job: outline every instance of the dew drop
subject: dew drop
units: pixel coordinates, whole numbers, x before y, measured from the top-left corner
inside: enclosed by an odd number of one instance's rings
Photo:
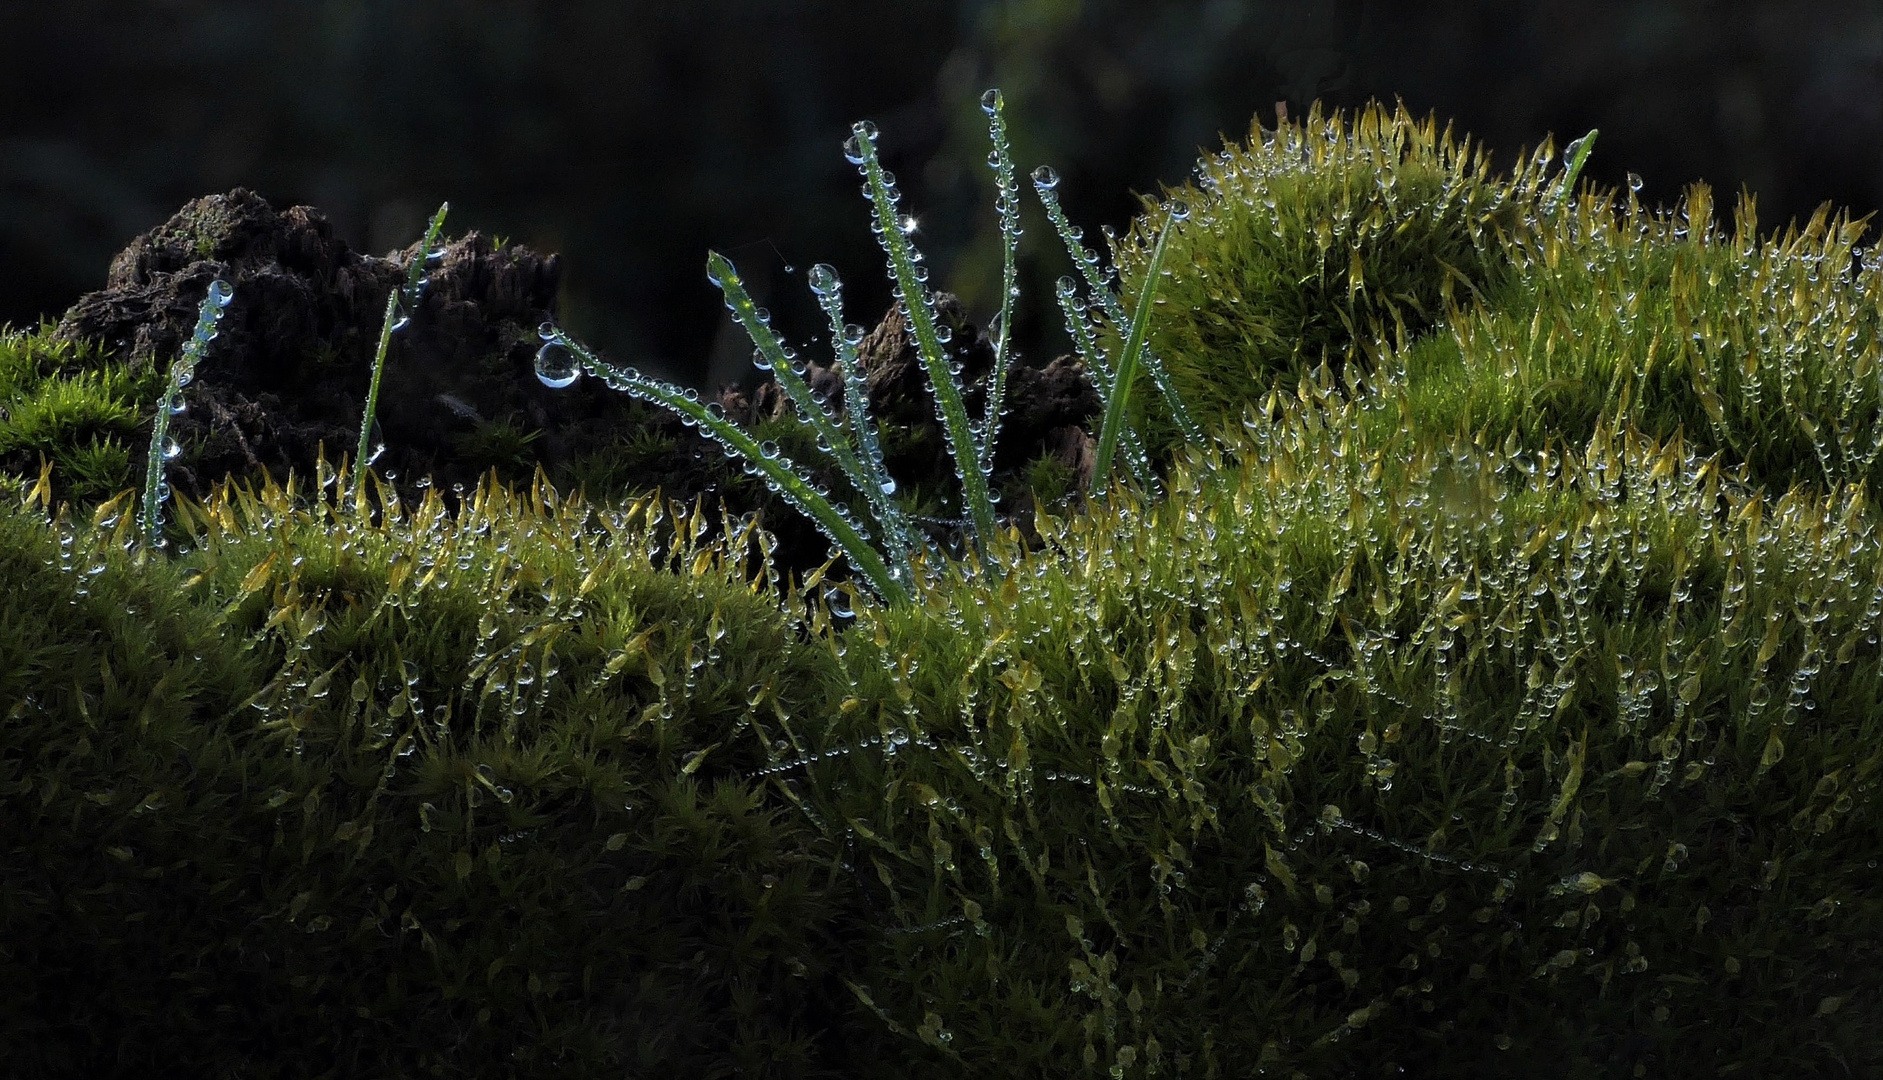
[[[543,321],[539,326],[538,330],[539,338],[544,341],[552,341],[560,332],[553,322],[547,321]]]
[[[897,217],[897,228],[905,236],[914,234],[918,228],[917,219],[911,215],[904,214]]]
[[[573,355],[568,348],[557,342],[551,341],[545,343],[537,353],[535,361],[535,370],[538,378],[545,386],[554,389],[564,388],[574,383],[580,374]]]
[[[865,335],[864,328],[857,324],[846,324],[843,329],[843,341],[852,346],[860,344]]]
[[[1056,171],[1052,167],[1043,165],[1034,170],[1031,175],[1036,187],[1043,191],[1052,191],[1058,186],[1060,179]]]
[[[1171,200],[1166,203],[1166,208],[1172,220],[1180,221],[1189,218],[1189,208],[1185,202],[1178,200]]]
[[[174,438],[166,438],[163,448],[162,458],[167,461],[176,459],[182,453],[182,448]]]
[[[215,303],[218,308],[225,308],[232,302],[233,294],[233,288],[227,281],[220,279],[213,280],[208,289],[208,298]]]
[[[828,264],[818,263],[810,269],[808,277],[811,289],[820,297],[827,297],[841,290],[841,283],[834,268]]]
[[[843,153],[846,160],[852,164],[863,164],[865,157],[860,138],[853,134],[843,143]]]
[[[1627,174],[1627,181],[1630,191],[1638,194],[1644,186],[1644,180],[1639,174],[1632,171]]]

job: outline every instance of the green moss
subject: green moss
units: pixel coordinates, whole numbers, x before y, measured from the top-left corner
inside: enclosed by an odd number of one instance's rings
[[[1483,260],[1452,292],[1366,208],[1366,163],[1312,132],[1316,156],[1276,164],[1300,217],[1347,221],[1400,287],[1372,296],[1288,277],[1285,245],[1233,291],[1194,292],[1219,264],[1171,258],[1199,310],[1165,323],[1170,370],[1263,372],[1239,411],[1225,394],[1214,444],[1177,454],[1163,501],[1041,511],[1039,551],[991,537],[1004,576],[950,560],[903,605],[875,605],[853,585],[834,611],[815,574],[781,597],[743,567],[757,523],[701,548],[702,518],[644,500],[601,510],[536,483],[524,493],[487,483],[457,520],[435,497],[381,524],[273,489],[177,505],[181,559],[127,556],[122,498],[66,543],[43,523],[52,473],[5,496],[38,509],[0,514],[0,701],[0,816],[19,822],[0,917],[24,946],[1,960],[32,1071],[265,1072],[284,1060],[414,1075],[663,1072],[855,1077],[1268,1075],[1847,1076],[1883,1070],[1883,883],[1876,838],[1883,807],[1883,563],[1872,506],[1883,268],[1855,258],[1856,226],[1827,214],[1781,236],[1719,235],[1700,187],[1673,212],[1647,212],[1596,189],[1520,231],[1468,213],[1422,242]],[[1527,206],[1538,190],[1457,167],[1394,212],[1461,204]],[[1211,339],[1257,299],[1318,345]],[[801,425],[756,429],[835,478]],[[591,466],[598,476],[680,448],[651,437]],[[1045,508],[1073,478],[1044,457],[1024,477]],[[0,374],[35,394],[42,368],[0,348]],[[956,516],[918,490],[916,512]]]
[[[1350,363],[1368,367],[1379,342],[1408,342],[1441,323],[1452,305],[1471,302],[1505,276],[1504,238],[1516,234],[1537,211],[1541,165],[1525,156],[1514,178],[1491,178],[1486,151],[1404,111],[1371,106],[1354,116],[1313,113],[1302,123],[1284,123],[1272,135],[1252,126],[1249,140],[1199,162],[1200,179],[1169,192],[1192,209],[1170,238],[1163,284],[1154,304],[1150,342],[1196,422],[1207,431],[1241,420],[1243,409],[1275,385],[1288,389],[1301,374],[1325,363],[1338,373]],[[1130,307],[1162,219],[1151,199],[1146,214],[1114,248]],[[1133,398],[1147,445],[1168,451],[1176,432],[1151,394]]]

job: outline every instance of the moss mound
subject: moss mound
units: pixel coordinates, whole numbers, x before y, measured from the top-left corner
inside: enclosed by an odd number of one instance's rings
[[[1190,207],[1190,216],[1173,229],[1151,324],[1150,343],[1195,421],[1206,432],[1240,420],[1244,408],[1276,384],[1292,389],[1296,377],[1325,363],[1338,374],[1354,363],[1367,370],[1382,345],[1408,342],[1442,323],[1453,305],[1474,302],[1507,276],[1506,240],[1531,230],[1548,192],[1549,143],[1519,160],[1513,176],[1492,177],[1488,151],[1397,108],[1321,115],[1318,105],[1302,123],[1280,122],[1272,133],[1252,123],[1249,138],[1199,162],[1197,179],[1167,193]],[[1147,198],[1151,212],[1114,244],[1114,259],[1127,286],[1126,310],[1131,310],[1163,218]],[[1133,394],[1147,446],[1166,451],[1181,440],[1148,386]]]

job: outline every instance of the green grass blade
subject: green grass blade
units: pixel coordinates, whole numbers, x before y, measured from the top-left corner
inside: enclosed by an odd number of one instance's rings
[[[1100,272],[1100,257],[1082,244],[1082,232],[1072,224],[1059,203],[1056,191],[1058,176],[1050,167],[1042,167],[1033,173],[1035,188],[1048,215],[1073,261],[1085,278],[1094,297],[1100,302],[1107,317],[1115,327],[1125,327],[1128,321],[1121,301]],[[1141,359],[1171,411],[1172,417],[1185,439],[1195,445],[1203,444],[1202,433],[1177,393],[1164,368],[1154,355],[1147,353]]]
[[[720,443],[730,454],[743,458],[751,469],[763,477],[769,488],[812,521],[843,552],[852,567],[864,577],[878,596],[891,603],[906,601],[910,595],[892,575],[887,564],[841,508],[833,505],[790,468],[791,462],[773,447],[769,450],[725,417],[717,403],[700,404],[697,393],[642,375],[632,368],[622,369],[606,363],[558,329],[544,339],[570,349],[592,373],[612,389],[649,401],[692,420],[702,432]]]
[[[1057,297],[1076,350],[1100,392],[1101,404],[1109,401],[1112,376],[1105,353],[1097,343],[1085,311],[1077,298],[1076,283],[1070,276],[1064,276],[1058,282]],[[1127,462],[1135,477],[1145,490],[1155,494],[1159,490],[1135,431],[1129,423],[1125,423],[1119,433]]]
[[[820,263],[811,270],[813,291],[829,319],[834,351],[845,382],[846,421],[862,450],[860,457],[870,471],[866,484],[860,485],[873,508],[884,538],[885,547],[897,560],[897,568],[906,581],[914,581],[914,569],[911,554],[913,542],[908,522],[894,496],[896,485],[885,469],[876,431],[869,417],[868,390],[855,345],[863,338],[863,328],[846,324],[843,319],[842,287],[834,269]]]
[[[867,469],[857,457],[851,437],[816,399],[783,342],[761,316],[755,304],[745,290],[733,264],[718,252],[709,252],[707,266],[709,279],[722,289],[727,308],[744,329],[765,359],[778,383],[796,405],[800,420],[816,431],[853,485],[867,496],[880,497],[887,478],[881,475],[880,469]],[[886,544],[894,539],[885,537]]]
[[[368,452],[369,438],[375,415],[384,364],[388,351],[400,298],[399,290],[394,289],[388,295],[357,447],[351,484],[357,503],[365,499],[364,480],[369,461]]]
[[[1003,245],[1003,267],[1000,310],[995,341],[995,357],[982,427],[979,463],[984,474],[990,472],[1004,401],[1004,394],[1010,355],[1011,326],[1013,302],[1018,292],[1016,259],[1018,238],[1021,234],[1018,189],[1003,117],[1004,101],[998,89],[990,89],[982,97],[982,107],[989,119],[989,134],[993,149],[989,164],[995,173],[998,192],[996,204]]]
[[[987,477],[980,465],[980,451],[953,371],[947,361],[937,327],[931,297],[917,273],[915,249],[899,225],[896,210],[898,196],[876,156],[873,126],[858,124],[845,152],[864,174],[881,244],[888,255],[897,295],[925,367],[963,489],[963,501],[980,543],[985,544],[994,536],[996,526]]]
[[[1099,437],[1090,497],[1097,499],[1107,482],[1124,412],[1148,331],[1150,313],[1161,277],[1161,269],[1169,236],[1175,223],[1187,215],[1181,204],[1172,202],[1167,209],[1165,222],[1155,245],[1125,343]]]
[[[218,279],[210,284],[207,294],[199,306],[199,318],[192,336],[171,368],[165,392],[157,407],[147,459],[146,480],[140,516],[143,535],[151,548],[161,546],[160,511],[165,495],[162,464],[170,457],[168,433],[170,418],[177,411],[182,389],[193,380],[195,367],[218,332],[217,326],[233,297],[233,288],[225,281]]]
[[[376,412],[378,393],[392,333],[400,323],[398,316],[402,306],[408,316],[416,307],[436,245],[450,206],[446,201],[433,215],[421,240],[418,256],[410,260],[404,285],[389,294],[373,368],[367,402],[365,407],[350,486],[355,493],[356,505],[363,505],[365,472],[369,463],[368,446]]]

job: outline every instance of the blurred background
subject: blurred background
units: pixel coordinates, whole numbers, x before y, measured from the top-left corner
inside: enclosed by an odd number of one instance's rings
[[[1492,147],[1501,166],[1551,132],[1559,144],[1593,127],[1603,132],[1585,175],[1608,185],[1640,172],[1646,201],[1671,202],[1689,180],[1712,183],[1726,208],[1742,184],[1756,193],[1766,229],[1830,200],[1863,214],[1883,205],[1883,5],[1874,0],[1428,0],[1416,4],[1364,0],[683,0],[0,0],[0,321],[29,326],[102,285],[111,256],[191,198],[246,185],[278,206],[313,204],[353,246],[378,255],[413,242],[440,201],[451,201],[450,235],[474,229],[564,257],[563,323],[611,356],[701,389],[757,377],[703,269],[709,247],[730,256],[788,336],[802,344],[820,327],[803,275],[818,260],[839,268],[854,321],[875,323],[890,301],[857,175],[839,150],[853,120],[874,119],[939,285],[961,295],[979,322],[995,310],[1000,259],[981,90],[1001,86],[1021,174],[1045,162],[1061,171],[1063,203],[1089,235],[1128,224],[1142,194],[1185,180],[1199,155],[1288,109],[1402,99],[1419,116],[1432,112]],[[1069,267],[1029,189],[1017,344],[1038,364],[1065,349],[1049,283]]]

